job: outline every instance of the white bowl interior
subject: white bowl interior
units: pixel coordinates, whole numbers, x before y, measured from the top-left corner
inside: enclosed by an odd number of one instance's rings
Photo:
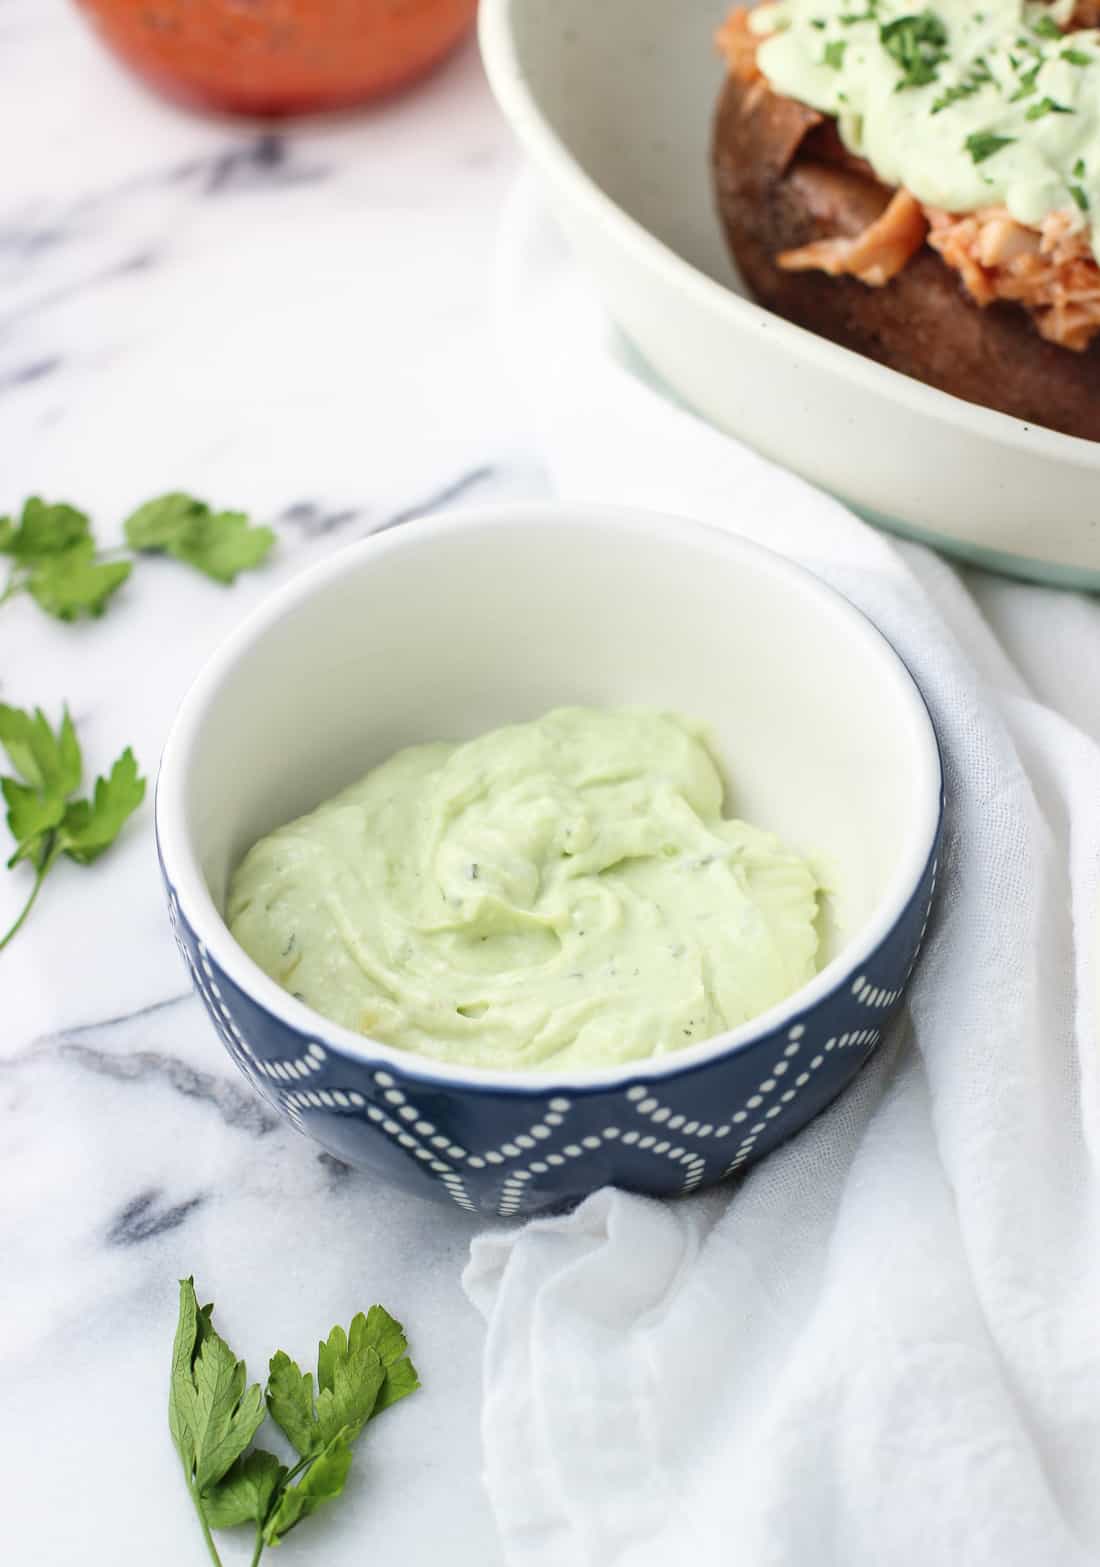
[[[610,198],[669,247],[716,281],[744,292],[727,251],[715,211],[709,166],[712,118],[725,71],[712,39],[733,0],[602,0],[598,8],[588,0],[525,0],[510,9],[515,51],[533,96],[548,114],[561,141]]]
[[[167,746],[159,785],[158,825],[168,870],[193,920],[207,892],[222,910],[230,872],[255,839],[320,802],[407,743],[465,737],[566,704],[639,704],[668,708],[701,718],[711,726],[728,780],[727,809],[776,831],[823,866],[835,886],[832,920],[842,948],[901,907],[923,869],[936,826],[939,762],[926,710],[907,672],[873,626],[809,574],[755,547],[693,523],[596,510],[530,507],[486,511],[409,525],[349,550],[305,575],[243,626],[193,687]],[[223,931],[232,964],[247,974],[252,966]]]

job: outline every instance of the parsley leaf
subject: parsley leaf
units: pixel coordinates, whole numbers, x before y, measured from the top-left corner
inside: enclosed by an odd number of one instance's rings
[[[162,551],[224,583],[232,583],[239,573],[259,565],[266,557],[274,541],[274,532],[268,527],[252,527],[245,513],[228,511],[213,513],[208,505],[184,493],[173,492],[147,502],[130,516],[125,525],[126,539],[132,549],[143,552]]]
[[[40,791],[56,794],[63,799],[79,786],[82,774],[82,761],[80,748],[68,708],[64,710],[61,726],[55,735],[42,709],[36,709],[33,714],[0,703],[0,742],[16,771],[27,784]]]
[[[9,869],[24,860],[34,859],[42,847],[44,838],[63,820],[65,808],[64,801],[54,796],[44,795],[8,777],[0,779],[0,791],[8,808],[6,821],[18,845],[6,863]]]
[[[361,1313],[352,1321],[349,1339],[350,1347],[354,1351],[362,1344],[369,1344],[376,1350],[385,1369],[385,1379],[374,1410],[376,1415],[417,1389],[420,1385],[417,1374],[407,1351],[407,1340],[402,1326],[381,1305],[373,1305],[364,1318]]]
[[[101,614],[109,597],[129,577],[129,563],[100,563],[94,560],[95,546],[88,515],[65,503],[47,504],[37,497],[27,499],[17,526],[10,518],[0,519],[0,552],[12,558],[12,574],[0,602],[26,589],[43,609],[60,619],[72,620],[81,612]]]
[[[25,587],[43,610],[61,620],[72,621],[84,612],[96,617],[102,615],[112,594],[129,578],[132,568],[130,561],[104,562],[94,560],[92,543],[88,541],[62,553],[44,556],[35,562],[25,581]]]
[[[207,515],[197,520],[182,546],[171,551],[178,559],[192,565],[217,581],[231,584],[238,574],[262,564],[275,540],[271,528],[251,526],[246,514],[226,511]]]
[[[115,841],[124,823],[143,802],[146,782],[140,777],[136,760],[129,747],[115,762],[108,776],[96,778],[92,801],[82,800],[69,805],[62,820],[60,838],[63,852],[80,865],[91,864]]]
[[[40,708],[31,713],[0,703],[0,742],[17,776],[0,778],[0,792],[7,808],[6,822],[17,846],[7,862],[9,868],[28,861],[36,873],[28,898],[14,924],[0,940],[0,952],[11,940],[25,921],[50,870],[63,854],[82,866],[92,863],[114,842],[125,822],[144,799],[145,783],[129,748],[118,759],[107,777],[96,778],[92,800],[71,801],[69,797],[80,785],[82,773],[81,749],[67,708],[56,734]]]
[[[1072,171],[1075,178],[1079,180],[1084,178],[1086,172],[1084,158],[1078,158],[1073,167]]]
[[[1074,66],[1083,67],[1093,64],[1097,57],[1076,48],[1068,48],[1060,52],[1060,58]]]
[[[268,1518],[276,1492],[281,1488],[289,1471],[273,1454],[262,1449],[253,1449],[233,1465],[222,1479],[205,1493],[202,1505],[207,1523],[212,1528],[225,1529],[251,1521],[262,1526]]]
[[[269,1412],[301,1457],[318,1452],[344,1430],[353,1441],[369,1419],[420,1386],[409,1356],[402,1327],[379,1305],[366,1314],[358,1313],[347,1332],[338,1324],[318,1347],[316,1404],[313,1374],[304,1372],[280,1350],[270,1362],[267,1396]]]
[[[901,68],[903,74],[895,91],[927,84],[936,80],[939,66],[948,55],[947,31],[941,19],[932,11],[926,10],[918,14],[903,16],[881,26],[879,35],[882,46]]]
[[[183,492],[170,492],[146,502],[130,515],[124,526],[127,541],[133,549],[141,551],[168,550],[186,530],[192,519],[210,510],[204,503]]]
[[[377,1351],[371,1345],[363,1345],[354,1351],[348,1351],[342,1328],[333,1328],[329,1342],[319,1348],[318,1371],[317,1427],[326,1446],[343,1431],[353,1440],[373,1414],[386,1374]],[[330,1349],[337,1334],[342,1346],[332,1353],[325,1371],[325,1352]]]
[[[1075,112],[1070,108],[1059,104],[1048,96],[1028,108],[1024,118],[1029,121],[1036,120],[1050,113],[1061,114],[1069,114]]]
[[[204,1339],[212,1330],[211,1322],[213,1305],[199,1308],[192,1278],[180,1281],[178,1322],[173,1347],[169,1392],[169,1425],[173,1441],[186,1470],[193,1468],[195,1452],[190,1420],[190,1414],[193,1397],[193,1365]]]
[[[995,154],[1004,147],[1013,143],[1016,138],[1008,138],[987,132],[976,132],[967,137],[964,144],[965,148],[970,154],[974,163],[979,164]]]
[[[276,1545],[301,1521],[315,1512],[322,1503],[341,1495],[353,1457],[349,1439],[341,1432],[324,1448],[298,1483],[283,1490],[278,1504],[263,1531],[267,1544]]]
[[[1032,31],[1037,35],[1044,38],[1059,40],[1065,35],[1053,18],[1047,15],[1042,15],[1032,24]]]
[[[266,1397],[268,1411],[299,1455],[304,1458],[317,1450],[320,1444],[318,1426],[314,1404],[313,1373],[302,1373],[298,1365],[280,1350],[270,1361]]]
[[[8,518],[3,519],[4,527],[0,526],[0,551],[11,555],[22,561],[37,559],[42,556],[63,554],[76,545],[91,541],[91,528],[87,515],[65,503],[47,504],[37,497],[31,497],[25,502],[18,527]]]
[[[1078,185],[1069,185],[1070,195],[1082,213],[1087,213],[1089,210],[1089,202],[1088,197],[1084,190]]]
[[[212,1327],[212,1305],[199,1309],[192,1279],[180,1281],[180,1317],[173,1352],[169,1394],[169,1424],[192,1494],[198,1499],[221,1480],[249,1446],[264,1417],[263,1394],[258,1384],[246,1387],[246,1369]]]
[[[210,1530],[255,1524],[254,1567],[267,1546],[274,1546],[324,1503],[342,1494],[352,1460],[352,1445],[369,1419],[419,1386],[402,1327],[380,1305],[354,1318],[348,1331],[337,1325],[319,1346],[316,1401],[313,1374],[304,1372],[281,1350],[272,1357],[265,1396],[257,1386],[246,1388],[246,1370],[212,1328],[212,1306],[199,1307],[192,1279],[181,1280],[178,1324],[173,1349],[169,1397],[169,1423],[213,1562],[220,1563]],[[271,1453],[248,1447],[264,1418],[264,1404],[300,1456],[289,1470]]]
[[[825,46],[822,62],[825,66],[839,71],[842,67],[847,45],[846,40],[831,40]]]

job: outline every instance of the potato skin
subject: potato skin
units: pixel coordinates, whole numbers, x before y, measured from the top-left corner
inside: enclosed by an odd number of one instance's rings
[[[835,160],[835,139],[830,126],[811,110],[771,93],[763,81],[746,83],[731,77],[723,90],[715,120],[712,162],[718,206],[729,246],[747,286],[758,301],[781,316],[894,369],[961,398],[1067,434],[1100,441],[1100,338],[1080,354],[1041,339],[1024,308],[1004,302],[982,309],[969,300],[955,271],[926,245],[892,281],[875,289],[849,277],[832,277],[820,272],[784,272],[774,261],[779,253],[837,233],[856,234],[885,208],[891,194],[885,187]]]

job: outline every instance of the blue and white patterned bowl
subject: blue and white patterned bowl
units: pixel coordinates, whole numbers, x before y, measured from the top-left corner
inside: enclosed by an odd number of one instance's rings
[[[806,1124],[847,1085],[881,1039],[917,960],[934,893],[943,783],[934,731],[920,695],[895,652],[854,608],[807,572],[747,543],[687,521],[593,507],[544,505],[470,510],[411,524],[343,551],[300,577],[247,621],[211,661],[185,700],[164,753],[156,798],[157,839],[173,925],[195,984],[229,1053],[263,1097],[330,1152],[401,1187],[481,1212],[509,1215],[559,1206],[608,1183],[661,1196],[687,1193],[741,1170]],[[730,775],[731,808],[816,857],[831,888],[825,933],[827,962],[809,986],[746,1026],[673,1055],[592,1072],[505,1072],[448,1066],[380,1044],[323,1020],[267,978],[232,940],[220,913],[230,872],[254,839],[325,798],[403,745],[428,738],[463,737],[570,702],[667,706],[708,720]]]

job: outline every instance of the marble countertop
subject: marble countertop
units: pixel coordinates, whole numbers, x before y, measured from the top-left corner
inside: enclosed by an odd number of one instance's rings
[[[103,621],[63,626],[17,598],[0,609],[0,701],[74,711],[91,771],[130,744],[151,776],[178,700],[211,649],[244,614],[307,563],[410,511],[544,489],[536,458],[512,423],[491,347],[491,265],[495,220],[517,162],[470,45],[425,87],[380,110],[277,131],[191,116],[155,100],[103,56],[66,0],[5,0],[0,7],[0,140],[7,149],[0,195],[0,512],[33,493],[84,505],[109,543],[129,508],[152,494],[180,486],[273,523],[280,539],[272,565],[224,590],[170,563],[144,561]],[[206,1558],[166,1429],[165,1390],[178,1276],[193,1273],[227,1337],[258,1373],[276,1346],[308,1359],[319,1333],[377,1298],[406,1322],[425,1388],[368,1441],[346,1500],[281,1549],[280,1563],[435,1562],[491,1567],[500,1557],[479,1480],[478,1406],[482,1324],[459,1286],[470,1237],[480,1221],[372,1186],[275,1119],[240,1079],[191,994],[166,919],[147,803],[111,854],[92,870],[59,866],[20,937],[0,959],[0,1248],[4,1276],[0,1372],[0,1467],[5,1475],[7,1555],[43,1567],[79,1562],[195,1567]],[[9,924],[27,891],[23,874],[0,874],[0,930]],[[226,1535],[226,1567],[249,1554]]]

